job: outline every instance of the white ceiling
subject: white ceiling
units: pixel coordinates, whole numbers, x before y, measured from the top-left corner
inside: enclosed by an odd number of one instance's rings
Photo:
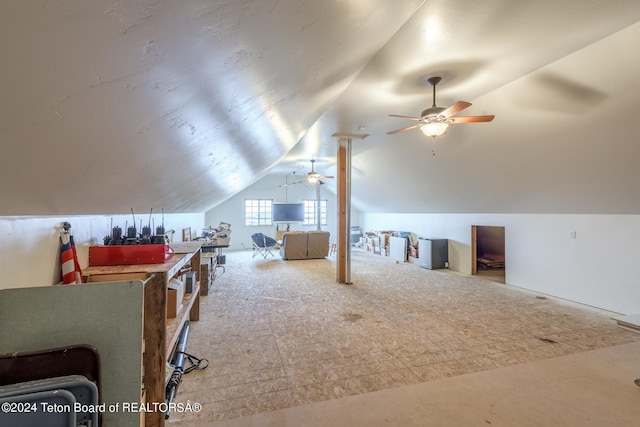
[[[336,132],[369,134],[365,140],[354,140],[353,204],[362,210],[380,212],[640,213],[640,140],[640,122],[635,116],[640,97],[639,75],[640,3],[636,0],[451,1],[387,0],[229,0],[223,1],[115,0],[92,2],[79,0],[3,0],[0,4],[0,40],[2,55],[0,98],[0,215],[102,214],[163,209],[167,212],[206,212],[269,173],[307,173],[311,157],[321,173],[335,174]],[[388,114],[414,116],[433,103],[427,77],[441,75],[436,104],[445,107],[460,99],[474,104],[460,115],[496,114],[494,122],[456,125],[434,143],[417,130],[387,136],[386,132],[413,124]]]

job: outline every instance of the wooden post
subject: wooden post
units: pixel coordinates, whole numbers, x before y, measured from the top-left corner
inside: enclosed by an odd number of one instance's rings
[[[471,275],[477,275],[477,226],[472,225],[471,234],[471,256],[472,254],[471,263]]]
[[[204,286],[208,286],[208,278],[203,278],[201,272],[201,251],[197,251],[191,258],[190,263],[191,271],[195,273],[194,279],[196,283],[200,282],[200,290]],[[198,321],[200,316],[200,303],[194,304],[190,310],[190,314],[189,319],[192,321]],[[195,286],[195,282],[193,285]]]
[[[336,133],[331,136],[338,138],[337,166],[337,174],[338,228],[336,274],[338,283],[351,284],[351,253],[350,230],[351,202],[351,177],[352,139],[365,139],[368,135]]]
[[[337,262],[337,283],[346,283],[347,279],[347,256],[346,251],[348,242],[347,217],[347,197],[346,193],[347,181],[346,177],[347,169],[346,165],[347,149],[343,140],[338,140],[337,165],[337,202],[338,207],[337,211],[338,217]]]
[[[146,397],[146,402],[153,405],[165,402],[166,398],[164,391],[164,376],[166,361],[166,329],[167,319],[166,315],[167,293],[166,289],[168,281],[166,272],[157,272],[153,278],[147,282],[144,288],[144,329],[145,351],[143,357],[145,378],[144,382]],[[145,426],[164,426],[164,413],[160,411],[150,411],[145,413]]]

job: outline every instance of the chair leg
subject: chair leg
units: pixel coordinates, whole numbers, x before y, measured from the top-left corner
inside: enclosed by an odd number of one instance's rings
[[[329,256],[334,255],[335,255],[336,251],[336,244],[334,243],[330,243],[329,246]]]
[[[252,258],[259,254],[265,259],[266,259],[268,255],[275,257],[275,256],[271,250],[274,246],[268,246],[267,244],[266,237],[264,240],[264,245],[260,245],[253,242],[253,251]]]

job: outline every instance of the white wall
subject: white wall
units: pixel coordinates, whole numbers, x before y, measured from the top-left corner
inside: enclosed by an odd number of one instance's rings
[[[0,237],[2,241],[0,249],[0,289],[49,285],[61,282],[59,254],[60,246],[59,237],[62,223],[66,221],[71,224],[81,269],[88,266],[88,249],[90,245],[102,244],[104,237],[111,233],[111,220],[114,226],[120,226],[124,231],[126,222],[130,225],[133,221],[131,215],[115,215],[111,216],[26,217],[0,217]],[[204,225],[204,214],[164,214],[165,230],[175,229],[174,241],[182,241],[182,228],[190,227],[199,231]],[[148,223],[148,216],[136,216],[137,222],[142,219],[144,224]],[[158,215],[154,215],[155,226],[161,225],[162,221]]]
[[[304,199],[316,199],[316,190],[314,186],[307,183],[303,183],[281,187],[285,182],[285,175],[269,174],[251,186],[205,214],[205,221],[206,227],[217,227],[220,222],[230,223],[232,232],[229,250],[235,250],[252,247],[251,235],[258,232],[274,237],[276,236],[276,225],[260,227],[252,226],[244,226],[244,200],[248,198],[256,198],[271,199],[275,202],[299,203]],[[337,213],[336,196],[324,184],[321,188],[321,199],[327,199],[327,226],[321,227],[331,233],[330,241],[335,242],[337,238]],[[315,230],[318,226],[304,226],[300,223],[292,223],[290,230]],[[359,213],[355,210],[352,214],[352,225],[360,225],[353,221],[359,219]],[[290,178],[289,182],[295,181]]]
[[[471,274],[471,225],[505,226],[506,282],[511,285],[624,314],[640,313],[640,276],[636,270],[640,251],[640,215],[479,214],[370,214],[362,213],[363,231],[390,230],[412,231],[422,237],[449,238],[449,269],[467,274]]]
[[[442,214],[372,214],[353,212],[352,224],[362,226],[363,231],[388,230],[412,231],[422,237],[449,238],[449,268],[466,274],[471,273],[471,225],[505,226],[506,280],[508,284],[577,302],[625,314],[640,313],[640,278],[636,267],[640,250],[640,215]],[[88,266],[88,246],[102,243],[102,238],[110,233],[111,223],[123,227],[131,217],[127,215],[106,216],[31,217],[0,217],[0,234],[2,241],[0,252],[0,289],[48,285],[60,282],[59,251],[59,232],[63,221],[71,222],[81,267]],[[284,202],[284,189],[279,187],[279,179],[272,177],[263,180],[206,214],[165,214],[165,229],[175,229],[174,241],[181,241],[181,228],[190,227],[197,232],[203,228],[224,221],[232,224],[232,249],[251,248],[250,235],[259,230],[271,235],[275,235],[275,227],[244,227],[242,220],[244,197],[265,197]],[[322,227],[336,236],[336,213],[335,196],[328,191],[321,194],[329,203],[329,227]],[[315,196],[314,188],[300,185],[298,191],[289,186],[287,202],[295,202]],[[296,225],[295,229],[315,229]]]

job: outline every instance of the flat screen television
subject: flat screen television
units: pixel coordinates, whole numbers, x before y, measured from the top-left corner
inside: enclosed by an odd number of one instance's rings
[[[274,203],[273,206],[273,218],[272,216],[274,222],[303,222],[304,218],[304,204],[300,203]]]

